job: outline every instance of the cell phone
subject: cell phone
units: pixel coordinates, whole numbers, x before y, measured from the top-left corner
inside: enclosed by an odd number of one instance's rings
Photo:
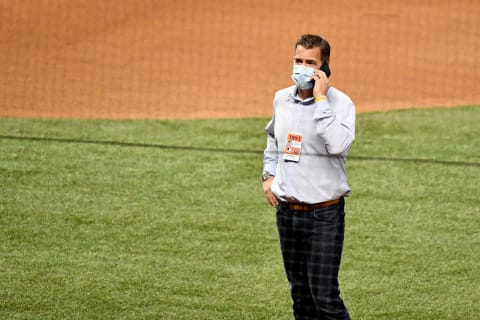
[[[330,77],[331,73],[331,70],[329,68],[328,62],[324,62],[320,68],[320,70],[321,70],[325,73],[327,77]]]

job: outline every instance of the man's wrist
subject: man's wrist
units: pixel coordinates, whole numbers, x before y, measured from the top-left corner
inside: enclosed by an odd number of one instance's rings
[[[326,95],[321,95],[314,98],[315,103],[316,102],[324,100],[328,100],[327,99]]]
[[[263,172],[262,179],[263,183],[265,181],[271,177],[275,176],[270,173],[266,172],[264,174]]]

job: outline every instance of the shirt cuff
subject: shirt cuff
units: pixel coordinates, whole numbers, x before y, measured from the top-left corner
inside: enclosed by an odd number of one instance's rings
[[[275,175],[276,171],[276,164],[266,164],[263,169],[263,174],[268,173],[272,175]]]
[[[321,100],[315,103],[316,107],[314,114],[314,119],[319,120],[329,117],[333,115],[333,111],[330,106],[330,103],[326,100]]]

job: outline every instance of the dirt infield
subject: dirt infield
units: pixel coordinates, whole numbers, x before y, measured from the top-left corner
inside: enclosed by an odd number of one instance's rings
[[[301,33],[318,33],[328,39],[332,46],[332,84],[351,96],[360,111],[415,107],[468,105],[480,103],[480,2],[473,0],[357,1],[337,0],[333,1],[238,0],[115,1],[77,0],[68,1],[2,0],[0,6],[0,116],[75,118],[202,118],[270,116],[273,91],[291,84],[290,77],[294,42]]]

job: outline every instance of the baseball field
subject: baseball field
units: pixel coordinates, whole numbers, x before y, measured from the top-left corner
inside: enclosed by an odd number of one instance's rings
[[[271,101],[275,90],[289,85],[294,42],[301,32],[323,34],[332,43],[332,84],[350,95],[357,106],[357,134],[347,164],[352,195],[347,199],[346,236],[340,278],[342,294],[353,319],[477,319],[480,312],[480,231],[480,161],[480,55],[480,5],[474,1],[295,1],[132,1],[20,1],[0,0],[0,310],[0,319],[136,319],[193,320],[217,319],[282,320],[292,319],[288,286],[282,266],[275,225],[275,214],[263,198],[260,179],[265,141],[264,127],[271,112]]]

